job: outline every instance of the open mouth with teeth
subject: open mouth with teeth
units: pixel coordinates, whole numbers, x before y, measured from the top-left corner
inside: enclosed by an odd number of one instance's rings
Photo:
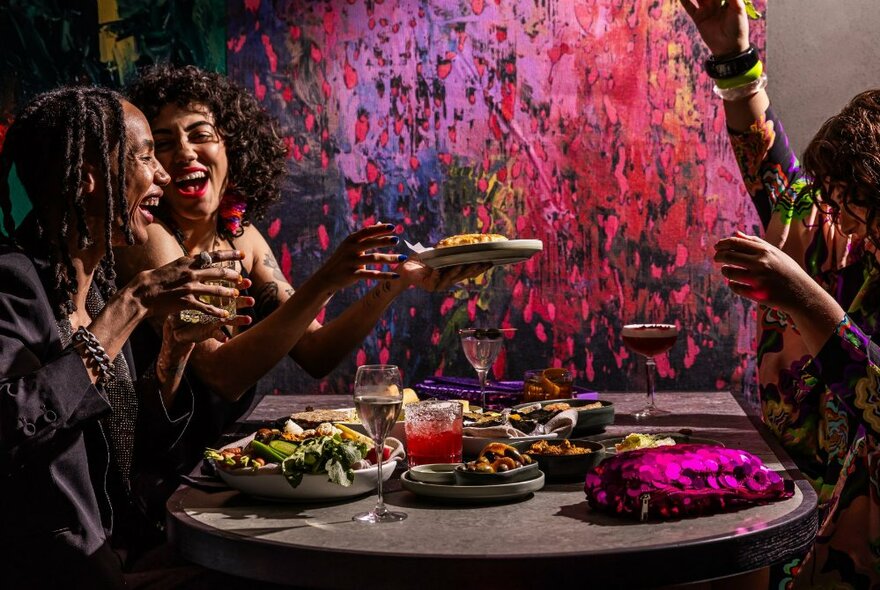
[[[209,178],[205,171],[193,171],[178,177],[174,179],[173,183],[177,190],[182,196],[194,198],[199,198],[205,195]]]
[[[138,209],[148,222],[152,223],[157,213],[160,201],[160,196],[152,196],[146,198],[138,204]]]

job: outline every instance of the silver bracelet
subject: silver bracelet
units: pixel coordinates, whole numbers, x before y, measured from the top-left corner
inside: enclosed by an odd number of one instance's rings
[[[105,350],[101,345],[96,336],[84,327],[80,326],[72,337],[73,345],[78,351],[81,356],[88,362],[94,363],[97,368],[98,376],[97,383],[103,385],[110,379],[116,378],[112,362]]]
[[[715,85],[712,89],[716,95],[726,101],[735,101],[747,98],[766,88],[768,80],[766,74],[762,73],[760,77],[755,80],[741,86],[737,86],[732,88],[722,89]]]

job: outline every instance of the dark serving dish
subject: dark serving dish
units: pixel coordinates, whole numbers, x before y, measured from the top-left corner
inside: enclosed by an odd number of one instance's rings
[[[457,467],[454,471],[456,484],[463,485],[493,485],[525,481],[533,479],[539,476],[539,466],[537,462],[536,462],[506,471],[493,473],[488,473],[473,471],[469,471],[463,466]]]
[[[574,455],[555,455],[533,454],[528,452],[533,443],[518,443],[514,445],[518,451],[531,457],[538,465],[548,481],[566,481],[583,480],[588,471],[607,457],[604,445],[598,442],[581,440],[568,440],[572,446],[589,449],[590,453]],[[563,445],[565,441],[546,441],[548,445],[556,446]]]
[[[561,403],[566,403],[577,410],[578,419],[569,438],[580,437],[603,432],[606,426],[614,423],[614,406],[612,402],[604,400],[572,399],[545,400],[517,405],[512,409],[516,410],[539,403],[542,408],[550,404]],[[601,408],[587,409],[581,408],[598,402],[602,404]]]

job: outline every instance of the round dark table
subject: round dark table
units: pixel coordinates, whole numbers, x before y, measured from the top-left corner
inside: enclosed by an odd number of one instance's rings
[[[784,472],[795,481],[796,494],[788,500],[717,515],[662,522],[641,523],[592,512],[586,504],[581,484],[550,484],[525,499],[501,504],[444,504],[420,498],[401,488],[396,476],[388,484],[386,504],[409,515],[405,522],[383,525],[367,525],[350,521],[352,514],[372,508],[374,495],[334,504],[285,504],[258,501],[231,491],[209,491],[183,486],[168,501],[170,539],[185,558],[204,566],[239,576],[300,587],[331,588],[537,588],[550,587],[640,588],[699,581],[747,573],[785,560],[808,547],[817,532],[816,494],[777,446],[728,393],[663,394],[664,403],[676,413],[648,424],[633,421],[627,413],[642,404],[643,394],[602,395],[616,404],[617,420],[607,433],[649,432],[692,428],[696,436],[707,437],[756,453],[772,468]],[[264,400],[254,413],[257,421],[285,407],[288,413],[316,400],[299,400]],[[319,398],[325,407],[339,407],[341,400]]]

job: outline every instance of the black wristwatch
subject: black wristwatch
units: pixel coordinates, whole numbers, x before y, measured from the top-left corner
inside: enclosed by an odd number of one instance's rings
[[[708,58],[704,63],[705,70],[710,77],[714,79],[727,79],[742,75],[752,69],[759,62],[759,57],[757,49],[753,44],[746,51],[729,57],[718,58],[713,56]]]

